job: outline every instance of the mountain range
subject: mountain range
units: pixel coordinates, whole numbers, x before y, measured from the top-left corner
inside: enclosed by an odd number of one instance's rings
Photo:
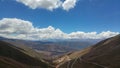
[[[1,37],[0,40],[0,68],[120,68],[120,35],[117,35],[117,36],[106,39],[99,42],[95,44],[91,43],[93,44],[88,45],[82,49],[79,50],[74,48],[70,48],[69,46],[65,46],[65,47],[62,45],[66,45],[65,42],[61,44],[57,42],[49,42],[31,41],[24,40],[10,39]],[[73,45],[73,44],[69,41],[69,44]],[[77,44],[79,44],[80,43],[76,43],[74,46]],[[61,42],[60,40],[59,42]],[[49,52],[49,56],[48,54]],[[54,57],[51,57],[52,56]]]
[[[45,40],[47,41],[38,41],[26,40],[14,39],[10,39],[2,37],[0,37],[0,40],[2,40],[9,43],[18,45],[19,44],[24,45],[20,47],[26,46],[31,48],[37,51],[38,52],[43,53],[47,56],[53,56],[60,55],[70,52],[82,49],[94,44],[98,42],[99,40],[98,39],[94,40],[83,40],[85,41],[81,40],[59,40],[53,41],[55,40],[49,41]]]

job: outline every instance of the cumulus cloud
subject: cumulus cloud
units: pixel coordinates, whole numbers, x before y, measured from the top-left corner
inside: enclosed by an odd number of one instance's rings
[[[65,0],[63,4],[62,5],[63,9],[67,11],[68,11],[73,8],[74,8],[77,2],[77,0]]]
[[[4,19],[0,20],[0,36],[2,36],[10,38],[26,39],[36,40],[43,39],[55,39],[53,38],[58,39],[67,37],[65,35],[67,34],[63,33],[60,29],[55,29],[54,27],[50,26],[46,28],[37,28],[33,26],[31,22],[22,20],[21,19],[13,18],[2,18]]]
[[[61,8],[62,6],[63,9],[68,11],[69,10],[75,7],[77,0],[65,0],[63,3],[62,0],[16,0],[16,1],[21,3],[33,9],[42,8],[52,11],[54,9]]]
[[[105,31],[100,33],[94,32],[86,32],[88,33],[80,31],[74,32],[68,34],[64,32],[57,28],[57,29],[51,26],[49,26],[45,28],[38,28],[33,26],[32,22],[19,19],[15,18],[4,18],[0,20],[0,36],[1,36],[9,38],[19,39],[38,40],[54,39],[102,39],[111,37],[116,35],[120,33],[118,32]]]
[[[69,34],[68,34],[70,38],[75,39],[103,39],[107,38],[112,37],[119,34],[119,32],[114,32],[108,31],[104,31],[100,33],[94,32],[88,32],[76,31],[78,32],[73,32]]]
[[[13,19],[12,18],[3,18],[2,20],[0,20],[0,33],[7,33],[7,34],[15,33],[16,34],[18,33],[18,34],[27,34],[27,33],[30,33],[30,31],[32,31],[34,27],[33,26],[32,23],[28,21],[25,21],[20,19],[13,18]],[[29,31],[29,32],[28,32]]]
[[[44,8],[50,10],[56,9],[56,8],[60,7],[60,6],[62,2],[59,0],[17,0],[17,2],[23,3],[25,5],[33,9],[40,8]]]

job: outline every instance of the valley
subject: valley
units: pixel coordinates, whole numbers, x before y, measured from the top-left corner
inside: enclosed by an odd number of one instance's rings
[[[8,66],[10,68],[18,68],[20,67],[25,68],[119,68],[119,60],[120,54],[119,56],[120,40],[120,35],[117,35],[117,36],[106,39],[99,42],[91,46],[84,48],[80,50],[64,47],[62,49],[62,46],[58,47],[55,47],[59,45],[55,45],[49,44],[52,42],[45,44],[47,43],[42,44],[41,42],[39,43],[31,42],[27,41],[12,39],[7,39],[5,38],[0,40],[0,67],[8,68],[5,66]],[[44,45],[45,47],[39,49],[38,44],[40,44],[40,48],[41,47]],[[56,54],[53,52],[62,52],[60,53]],[[51,52],[53,54],[48,54],[49,51],[49,53]],[[34,44],[36,46],[33,48]],[[111,60],[106,60],[109,59]],[[18,67],[16,66],[20,66]],[[29,44],[31,45],[28,45]],[[39,51],[36,51],[37,50]]]

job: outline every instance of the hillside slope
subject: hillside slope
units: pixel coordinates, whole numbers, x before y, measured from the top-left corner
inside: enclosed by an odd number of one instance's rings
[[[71,55],[73,55],[74,58],[69,61],[65,62],[58,66],[58,68],[120,68],[120,35],[117,35],[117,36],[110,38],[107,39],[100,42],[93,46],[89,47],[84,50],[83,48],[82,53],[81,55],[81,51],[76,54],[76,56],[73,52]],[[70,57],[70,55],[67,56]]]
[[[29,51],[32,49],[26,48],[21,48],[14,45],[6,42],[4,41],[0,41],[0,68],[49,68],[49,65],[41,59],[39,54],[33,51]]]

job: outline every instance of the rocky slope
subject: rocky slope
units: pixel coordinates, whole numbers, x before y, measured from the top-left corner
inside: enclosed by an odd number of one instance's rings
[[[58,68],[120,68],[120,35],[117,35],[117,36],[110,38],[107,39],[100,42],[95,45],[89,47],[85,49],[84,49],[81,51],[69,54],[66,56],[70,57],[72,56],[72,58],[70,60],[62,62],[62,63],[57,65]]]

